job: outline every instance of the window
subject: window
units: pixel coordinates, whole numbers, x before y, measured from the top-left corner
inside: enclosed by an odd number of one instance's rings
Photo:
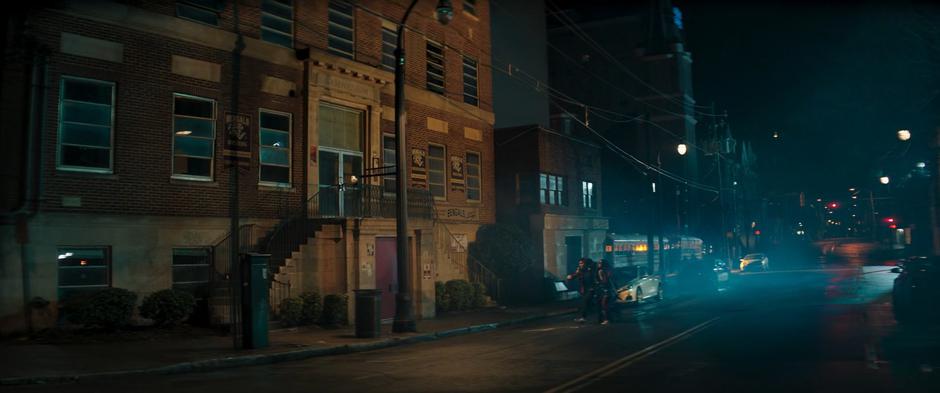
[[[464,96],[464,102],[476,106],[478,105],[478,93],[477,70],[477,61],[466,56],[463,56],[463,74]]]
[[[350,59],[354,59],[354,30],[353,7],[352,5],[343,1],[334,0],[330,0],[328,8],[329,17],[328,18],[328,50],[333,54]]]
[[[437,199],[446,199],[446,176],[445,172],[446,166],[446,156],[445,147],[436,145],[429,145],[427,162],[428,166],[428,181],[431,194]]]
[[[473,152],[467,152],[466,157],[466,170],[467,192],[467,199],[473,201],[480,201],[481,197],[481,177],[480,173],[481,169],[481,161],[479,153]]]
[[[260,181],[266,183],[275,183],[281,185],[290,185],[290,145],[291,115],[286,113],[280,113],[262,109],[259,114],[259,136],[260,156],[259,163]]]
[[[261,6],[261,40],[290,48],[293,48],[293,0],[263,0]]]
[[[542,173],[544,174],[540,174],[540,203],[551,205],[561,205],[565,204],[564,193],[564,178],[559,176],[551,175]]]
[[[592,209],[595,208],[594,193],[594,188],[592,182],[582,181],[582,204],[584,208]]]
[[[396,166],[396,153],[397,155],[395,139],[394,135],[386,134],[383,137],[383,166],[388,168],[381,171],[384,172],[391,172]],[[382,176],[383,187],[383,191],[389,193],[396,193],[396,179],[394,175]]]
[[[79,78],[65,77],[62,81],[60,95],[60,117],[58,147],[58,168],[67,169],[111,173],[112,167],[113,116],[114,83]]]
[[[463,0],[463,11],[473,15],[476,15],[476,0]]]
[[[179,94],[174,94],[173,142],[174,146],[173,161],[173,175],[177,177],[196,179],[211,179],[212,175],[215,141],[215,100]]]
[[[426,44],[427,72],[427,89],[440,94],[444,94],[444,54],[442,46],[428,40]]]
[[[220,12],[223,8],[221,0],[184,0],[177,2],[177,16],[186,19],[214,26],[218,26]]]
[[[382,32],[382,68],[390,71],[394,71],[396,63],[396,58],[395,51],[397,44],[397,34],[395,30],[383,27]]]
[[[176,290],[180,290],[188,292],[192,294],[197,298],[206,298],[208,295],[208,285],[211,271],[210,264],[210,250],[207,248],[174,248],[172,258],[172,288]]]
[[[361,140],[363,132],[363,111],[339,106],[326,103],[321,103],[319,107],[318,121],[319,143],[320,146],[336,148],[358,152],[362,150]]]
[[[60,247],[58,251],[58,301],[61,302],[69,297],[102,289],[110,286],[110,254],[107,247]]]

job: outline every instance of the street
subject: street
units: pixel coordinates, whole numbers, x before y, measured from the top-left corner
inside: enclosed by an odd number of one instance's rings
[[[888,267],[840,265],[735,275],[732,287],[712,297],[696,297],[674,293],[662,302],[624,308],[619,318],[609,326],[600,326],[592,319],[581,325],[567,317],[479,334],[359,354],[317,358],[299,362],[168,376],[126,377],[61,385],[27,386],[7,390],[22,392],[66,391],[89,392],[120,391],[234,392],[285,391],[351,392],[372,391],[410,392],[505,391],[734,391],[843,391],[866,392],[905,391],[935,391],[940,385],[940,337],[935,326],[897,326],[891,313],[890,292],[893,276]]]

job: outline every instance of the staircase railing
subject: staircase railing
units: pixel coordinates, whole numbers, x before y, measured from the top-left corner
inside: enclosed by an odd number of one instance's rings
[[[449,259],[460,270],[466,272],[469,281],[482,283],[486,287],[487,293],[494,301],[500,299],[501,285],[501,281],[498,276],[470,254],[466,246],[453,234],[445,223],[435,217],[435,242],[441,241],[441,246],[437,249],[443,249],[445,258]]]

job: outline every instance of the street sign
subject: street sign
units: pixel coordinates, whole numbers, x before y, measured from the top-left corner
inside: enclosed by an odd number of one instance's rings
[[[226,138],[225,147],[222,154],[227,158],[235,157],[240,168],[249,168],[251,162],[250,119],[250,115],[230,112],[226,112],[224,117],[225,121],[224,126]]]

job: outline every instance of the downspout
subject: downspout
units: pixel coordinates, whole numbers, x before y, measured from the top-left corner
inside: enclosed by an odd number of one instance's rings
[[[29,237],[28,232],[28,220],[37,213],[38,198],[34,194],[34,190],[39,189],[41,172],[37,170],[39,139],[45,122],[46,93],[47,87],[46,48],[41,45],[30,49],[32,60],[31,84],[28,97],[29,107],[27,146],[26,145],[25,191],[22,205],[8,215],[15,220],[16,240],[20,247],[20,253],[23,307],[24,317],[28,333],[33,331],[32,317],[30,268],[28,250]]]

